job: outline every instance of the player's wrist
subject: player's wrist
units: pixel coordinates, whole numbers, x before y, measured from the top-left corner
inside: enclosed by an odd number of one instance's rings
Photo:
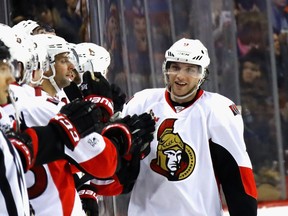
[[[70,149],[73,150],[76,146],[80,140],[80,135],[77,130],[76,128],[70,120],[63,114],[60,113],[58,114],[50,120],[49,125],[53,125],[60,133],[59,134],[63,143]]]

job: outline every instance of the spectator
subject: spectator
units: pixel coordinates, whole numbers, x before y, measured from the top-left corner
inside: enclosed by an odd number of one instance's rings
[[[247,146],[247,150],[251,158],[252,163],[256,172],[263,165],[264,159],[267,163],[271,162],[271,144],[271,129],[267,119],[273,119],[272,104],[269,103],[269,94],[267,73],[265,69],[267,67],[266,63],[265,54],[256,49],[252,49],[247,53],[245,57],[242,57],[239,64],[240,68],[240,75],[239,80],[240,80],[242,113],[245,127],[244,135]]]

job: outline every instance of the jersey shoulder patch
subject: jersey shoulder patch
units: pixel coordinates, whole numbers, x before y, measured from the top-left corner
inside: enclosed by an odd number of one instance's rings
[[[235,116],[239,114],[240,116],[240,111],[239,110],[235,104],[230,105],[229,107],[233,114]]]

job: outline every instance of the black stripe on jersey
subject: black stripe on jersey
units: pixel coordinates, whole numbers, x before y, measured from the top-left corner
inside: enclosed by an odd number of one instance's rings
[[[209,141],[210,145],[210,151],[214,169],[215,175],[219,180],[223,190],[226,200],[230,216],[257,216],[257,200],[245,193],[245,190],[242,182],[240,173],[238,165],[236,161],[230,153],[222,146],[214,142],[210,139]]]
[[[1,172],[0,179],[0,187],[1,193],[2,193],[5,200],[6,207],[8,215],[18,215],[17,213],[17,209],[16,204],[13,197],[11,187],[5,173],[6,173],[6,168],[4,160],[4,155],[2,151],[0,151],[0,168]]]

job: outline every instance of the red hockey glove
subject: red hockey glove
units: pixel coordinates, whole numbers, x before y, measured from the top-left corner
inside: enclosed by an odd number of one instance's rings
[[[26,131],[22,133],[11,130],[6,133],[6,135],[10,141],[14,146],[17,150],[20,156],[23,166],[23,168],[25,172],[27,171],[34,165],[36,156],[38,151],[38,139],[36,134],[34,130],[32,129],[27,129]]]
[[[78,193],[80,197],[82,203],[82,207],[86,214],[86,215],[97,216],[99,215],[98,204],[96,189],[93,186],[85,184],[86,185],[83,185],[79,188]]]
[[[95,103],[97,107],[101,107],[105,110],[107,111],[107,117],[104,118],[107,122],[112,115],[113,115],[114,111],[113,105],[111,88],[109,82],[98,72],[93,73],[94,78],[93,76],[92,78],[91,72],[88,71],[83,74],[83,81],[80,86],[80,90],[81,90],[84,97],[84,100],[90,100]]]
[[[101,131],[104,126],[101,120],[102,112],[99,108],[95,108],[95,104],[89,101],[74,100],[74,101],[66,105],[61,108],[60,113],[50,120],[49,124],[53,124],[62,132],[61,134],[64,141],[67,147],[71,150],[75,148],[78,143],[80,139],[93,132]]]
[[[124,156],[127,160],[131,160],[131,155],[147,152],[146,153],[150,151],[150,143],[153,139],[153,133],[155,130],[155,122],[152,118],[148,113],[144,113],[140,115],[127,116],[122,119],[118,120],[111,124],[105,127],[102,132],[102,135],[108,138],[114,143],[120,154],[120,156]]]

